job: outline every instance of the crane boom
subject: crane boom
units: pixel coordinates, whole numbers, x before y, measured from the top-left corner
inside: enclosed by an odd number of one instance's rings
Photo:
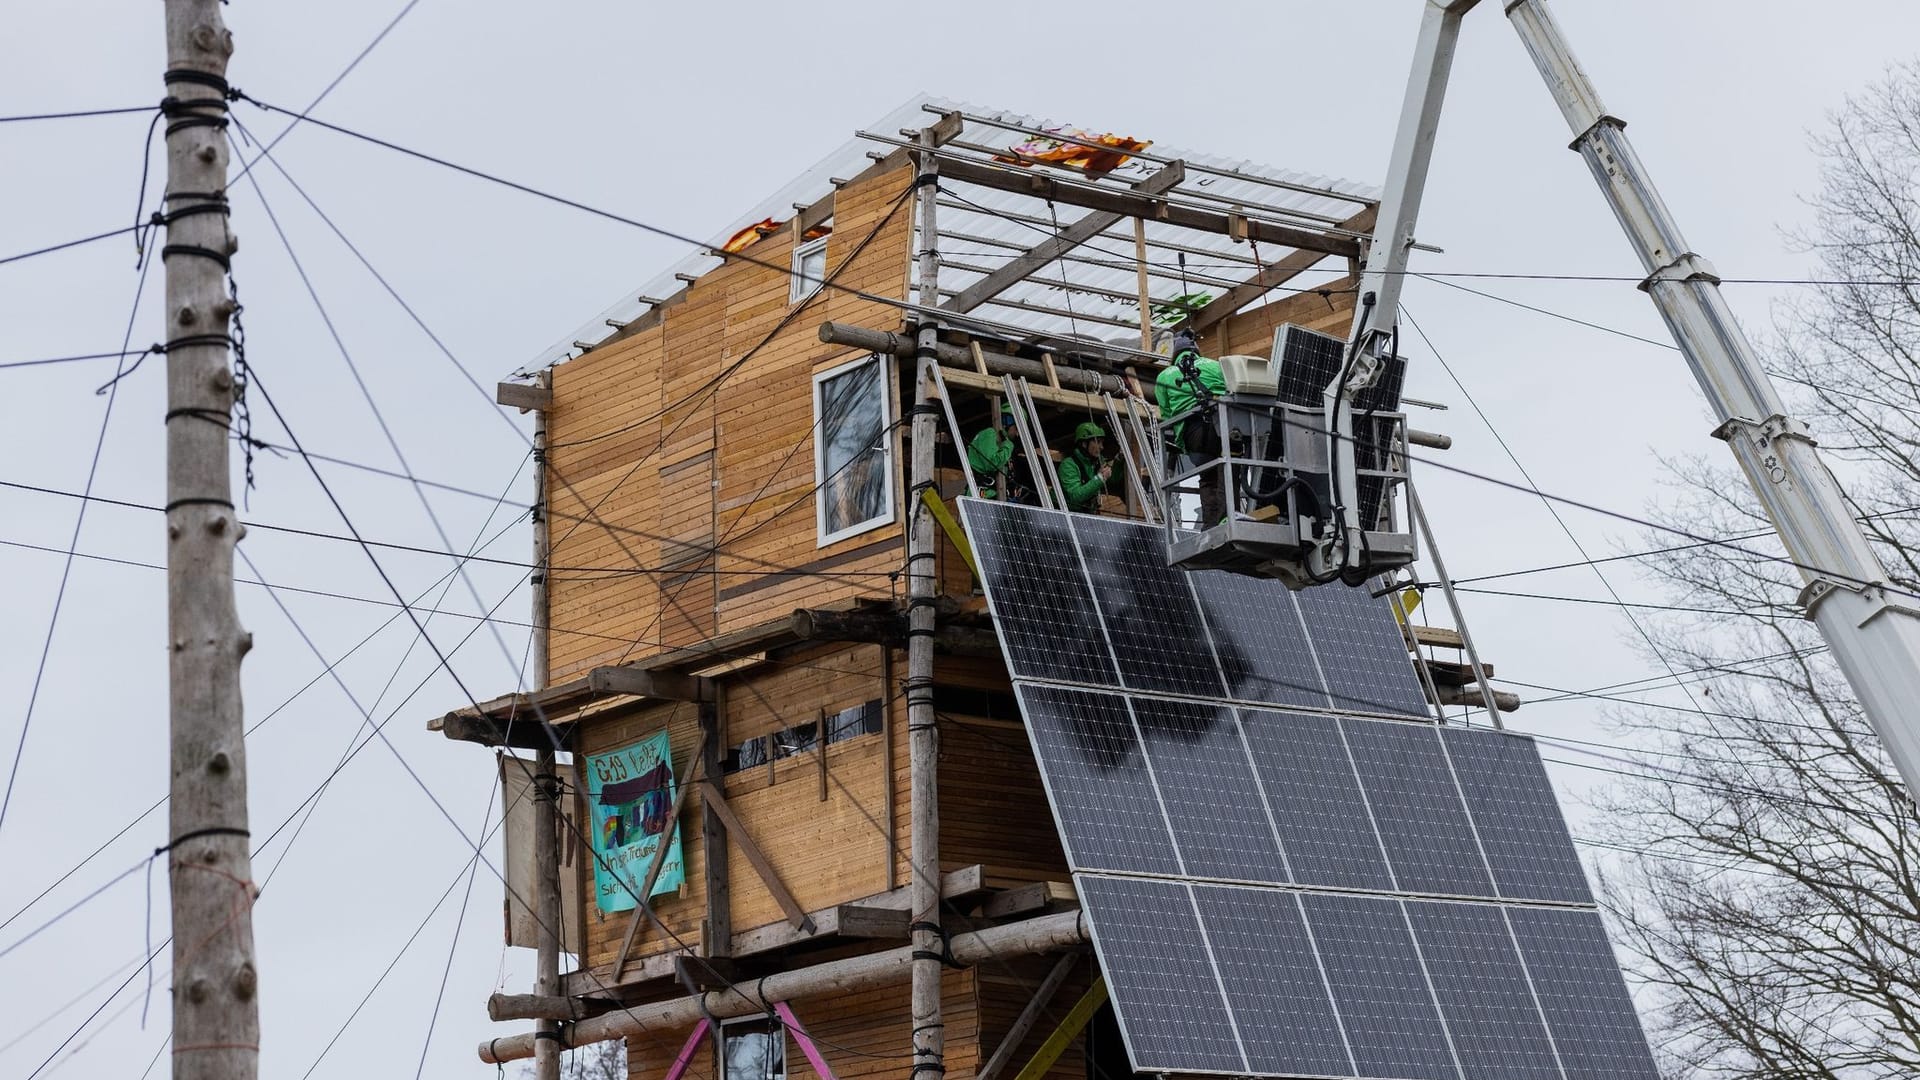
[[[1689,247],[1625,135],[1624,122],[1608,113],[1542,0],[1503,0],[1505,10],[1573,132],[1572,148],[1583,156],[1648,274],[1640,287],[1651,297],[1720,421],[1712,433],[1728,444],[1806,583],[1797,600],[1823,636],[1910,792],[1920,791],[1920,601],[1893,586],[1802,422],[1791,417],[1722,296],[1712,265]],[[1387,355],[1434,134],[1461,19],[1479,0],[1428,0],[1381,209],[1365,268],[1346,372],[1327,387],[1329,430],[1336,433],[1331,451],[1346,466],[1340,487],[1349,508],[1354,443],[1350,436],[1351,401],[1373,366],[1367,358]]]

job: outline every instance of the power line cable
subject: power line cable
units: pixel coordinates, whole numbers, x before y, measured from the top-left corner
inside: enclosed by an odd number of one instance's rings
[[[804,567],[775,564],[766,569],[688,571],[639,566],[552,566],[555,573],[610,576],[653,575],[676,575],[689,572],[719,576],[794,576],[831,578],[892,576],[889,572],[865,571],[810,570]],[[368,545],[372,547],[460,560],[460,556],[442,549],[362,538],[341,534],[250,520],[244,522],[247,528],[310,538]],[[0,486],[35,493],[69,498],[121,508],[162,513],[163,508],[150,504],[74,492],[16,481],[0,480]],[[506,558],[476,556],[466,561],[531,570],[540,568],[534,564]],[[303,458],[310,455],[295,450]]]
[[[117,363],[116,379],[108,385],[108,392],[81,495],[82,501],[76,515],[47,625],[21,725],[20,733],[9,769],[4,795],[0,795],[0,829],[4,827],[36,709],[40,692],[71,573],[87,514],[88,502],[97,479],[106,437],[117,399],[118,375],[126,369],[124,358],[131,340],[143,297],[150,264],[143,263],[140,268],[120,350],[124,357]]]
[[[137,224],[86,236],[76,239],[0,258],[0,265],[18,262],[28,259],[77,247],[103,240],[138,232],[148,227],[147,223],[143,222]]]
[[[0,123],[26,122],[155,112],[158,107],[153,105],[144,105],[129,107],[4,116],[0,116]]]
[[[142,357],[154,351],[151,347],[137,351],[121,351],[83,354],[18,361],[0,362],[0,370],[44,366],[102,359],[117,359],[131,356]]]

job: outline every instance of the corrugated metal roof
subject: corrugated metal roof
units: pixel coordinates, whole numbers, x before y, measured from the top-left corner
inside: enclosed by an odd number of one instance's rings
[[[1116,169],[1095,179],[1076,170],[1031,166],[1065,180],[1120,192],[1158,173],[1170,161],[1182,161],[1187,175],[1167,196],[1178,203],[1305,228],[1330,231],[1378,198],[1378,189],[1349,181],[1216,155],[1187,152],[1157,142]],[[1012,337],[1077,338],[1138,345],[1138,284],[1131,222],[1126,222],[1010,286],[973,312],[969,321],[987,320]],[[714,247],[754,222],[791,218],[794,204],[815,203],[833,190],[832,179],[852,177],[902,141],[899,131],[931,125],[939,114],[957,111],[968,117],[958,135],[946,144],[941,155],[984,162],[1040,133],[1078,130],[1077,126],[920,95],[897,108],[713,235]],[[1076,206],[1052,206],[1032,194],[943,180],[939,215],[942,292],[957,293],[1033,246],[1089,212]],[[1230,237],[1150,220],[1147,225],[1150,298],[1160,302],[1195,293],[1220,294],[1224,288],[1293,253],[1293,249],[1235,242]],[[535,359],[529,370],[565,361],[580,352],[574,342],[598,343],[613,332],[607,320],[622,324],[641,316],[653,306],[640,297],[664,300],[685,287],[678,275],[699,276],[723,263],[705,251],[692,254],[620,299]]]

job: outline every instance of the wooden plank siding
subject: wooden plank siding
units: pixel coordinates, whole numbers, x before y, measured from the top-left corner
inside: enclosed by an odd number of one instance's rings
[[[1345,340],[1350,332],[1353,316],[1355,278],[1343,277],[1300,293],[1283,294],[1267,304],[1238,312],[1212,327],[1201,337],[1201,349],[1206,356],[1234,354],[1266,357],[1270,354],[1274,332],[1279,326],[1290,323]]]
[[[812,375],[862,354],[818,341],[817,326],[828,319],[883,326],[900,324],[897,308],[829,289],[800,305],[789,305],[790,231],[781,231],[752,246],[753,256],[771,267],[733,261],[701,277],[653,326],[555,367],[547,462],[553,527],[550,617],[554,627],[548,682],[576,677],[596,665],[636,659],[779,617],[797,607],[821,605],[856,595],[889,595],[904,550],[899,520],[821,548],[815,529]],[[885,298],[906,296],[910,229],[909,170],[901,169],[848,185],[839,192],[826,263],[839,284]],[[818,573],[764,574],[772,567],[794,567]]]

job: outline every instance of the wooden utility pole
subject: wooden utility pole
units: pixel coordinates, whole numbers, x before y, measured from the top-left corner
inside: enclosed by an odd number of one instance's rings
[[[916,351],[916,390],[911,429],[910,487],[906,503],[910,526],[908,542],[909,628],[906,689],[910,771],[911,907],[912,971],[911,975],[912,1065],[908,1080],[939,1079],[945,1071],[941,986],[945,943],[940,929],[941,913],[937,776],[939,746],[933,697],[933,669],[936,579],[933,517],[921,500],[934,483],[936,410],[932,403],[939,328],[932,310],[939,306],[937,201],[938,169],[935,134],[930,128],[921,131],[917,178],[919,251],[917,300],[921,308]]]
[[[535,902],[537,933],[535,993],[557,996],[560,990],[559,967],[562,909],[559,870],[559,800],[561,792],[554,748],[543,743],[536,751],[534,766],[534,860],[539,877]],[[547,409],[535,409],[533,441],[535,485],[532,527],[534,571],[530,579],[533,622],[530,660],[535,690],[547,687],[549,674],[549,607],[548,572],[550,532],[547,486]],[[544,1020],[536,1028],[534,1080],[559,1080],[563,1033],[558,1021]],[[541,385],[551,402],[551,372],[542,372]]]
[[[233,590],[233,549],[242,532],[231,500],[228,440],[236,383],[229,365],[229,321],[235,308],[225,279],[236,244],[228,225],[225,73],[233,42],[221,18],[220,0],[165,0],[167,157],[165,271],[167,354],[167,558],[171,757],[169,873],[173,940],[173,1076],[207,1080],[250,1080],[257,1075],[259,1026],[251,908],[256,892],[251,876],[240,664],[252,640],[239,624]]]

